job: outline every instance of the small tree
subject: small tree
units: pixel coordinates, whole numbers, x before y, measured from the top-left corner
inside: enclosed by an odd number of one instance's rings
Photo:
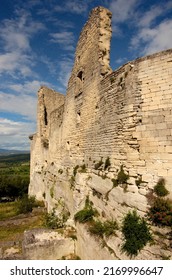
[[[137,215],[136,211],[131,212],[133,213],[129,212],[124,218],[122,228],[122,232],[124,236],[125,240],[125,241],[121,249],[127,253],[127,255],[133,256],[131,255],[137,255],[140,250],[149,242],[153,239],[152,238],[149,227],[147,224],[146,220]]]

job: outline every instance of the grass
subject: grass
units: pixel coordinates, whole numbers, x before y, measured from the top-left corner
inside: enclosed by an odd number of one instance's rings
[[[0,241],[20,241],[22,238],[23,240],[23,234],[25,230],[27,230],[35,228],[41,228],[43,224],[43,218],[42,214],[38,214],[34,219],[29,217],[23,222],[19,225],[10,224],[6,225],[0,225]]]
[[[104,222],[102,222],[99,220],[92,222],[90,227],[89,228],[90,233],[98,236],[103,238],[104,235],[108,237],[111,235],[115,234],[115,232],[118,228],[117,222],[112,220],[108,220]]]
[[[44,213],[31,214],[31,213],[23,215],[17,215],[18,207],[18,201],[13,202],[5,203],[0,203],[0,240],[1,242],[6,241],[21,241],[23,238],[23,234],[25,230],[29,230],[30,229],[43,227],[43,221]]]
[[[16,216],[17,212],[17,206],[18,202],[14,201],[16,202],[0,203],[0,221]]]
[[[85,223],[89,221],[92,221],[94,216],[97,216],[98,214],[97,210],[92,207],[92,202],[88,200],[90,199],[87,196],[85,203],[85,207],[81,210],[77,212],[74,216],[74,220],[79,222],[80,223]]]

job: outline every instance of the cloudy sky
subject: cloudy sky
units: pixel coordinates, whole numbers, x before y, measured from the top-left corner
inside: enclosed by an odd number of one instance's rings
[[[90,10],[95,7],[100,5],[110,9],[113,14],[112,22],[113,34],[111,45],[111,66],[114,70],[124,63],[142,56],[166,49],[172,48],[172,0],[92,0],[24,0],[0,0],[0,148],[29,150],[29,144],[28,135],[36,131],[36,113],[37,91],[41,85],[45,85],[65,94],[66,86],[73,63],[76,44],[81,30],[88,17]]]

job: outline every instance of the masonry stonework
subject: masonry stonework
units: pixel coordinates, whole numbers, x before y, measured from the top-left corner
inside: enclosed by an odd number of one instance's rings
[[[103,218],[120,220],[130,210],[135,209],[143,217],[150,206],[147,197],[160,178],[164,178],[169,192],[168,198],[172,198],[172,88],[172,49],[131,61],[114,71],[109,66],[111,30],[111,12],[103,7],[97,7],[91,13],[89,19],[82,31],[77,45],[74,64],[68,84],[66,96],[45,87],[41,88],[38,93],[38,128],[37,133],[31,136],[31,168],[29,194],[34,195],[39,199],[44,199],[49,213],[54,208],[57,214],[62,210],[59,202],[63,202],[70,213],[69,224],[76,227],[78,241],[76,247],[77,254],[83,259],[128,259],[126,255],[118,249],[122,238],[121,234],[106,241],[107,245],[112,248],[111,254],[107,249],[92,250],[92,246],[96,246],[96,240],[90,236],[83,225],[75,225],[73,221],[74,214],[83,208],[87,195]],[[157,240],[157,244],[145,247],[136,258],[145,259],[157,259],[164,254],[171,255],[171,249],[164,250]],[[127,189],[122,185],[115,188],[111,179],[116,178],[121,166],[129,177]],[[101,161],[105,162],[108,157],[111,165],[105,171],[101,168],[95,168],[96,163]],[[77,165],[82,169],[73,176],[73,170]],[[141,183],[138,187],[136,183],[138,179]],[[83,249],[87,247],[87,252]]]

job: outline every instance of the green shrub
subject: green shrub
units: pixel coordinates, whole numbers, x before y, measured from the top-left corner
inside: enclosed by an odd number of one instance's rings
[[[54,188],[53,185],[50,189],[50,195],[52,199],[54,196]]]
[[[89,221],[92,221],[94,216],[96,216],[98,214],[97,210],[92,208],[92,202],[90,202],[88,197],[87,197],[85,202],[85,206],[84,209],[81,210],[77,212],[74,216],[75,221],[77,221],[81,223],[85,223]]]
[[[75,177],[77,173],[78,167],[79,169],[79,165],[76,165],[73,170],[73,176]]]
[[[59,213],[58,217],[55,213],[55,209],[53,209],[51,213],[46,213],[44,219],[44,225],[49,228],[53,229],[57,229],[62,228],[64,227],[67,220],[70,214],[69,213],[67,210],[62,211],[64,212]]]
[[[90,227],[89,228],[90,233],[102,237],[105,235],[105,236],[109,236],[115,234],[115,232],[118,228],[117,222],[112,220],[110,220],[112,221],[108,220],[104,222],[102,222],[99,220],[92,222]]]
[[[71,189],[74,189],[75,187],[75,177],[76,176],[72,175],[69,181],[71,185]]]
[[[109,167],[111,166],[110,158],[108,156],[106,160],[105,159],[104,170],[105,170]]]
[[[158,183],[156,184],[154,188],[154,192],[155,192],[157,196],[163,197],[167,195],[168,195],[169,192],[168,191],[165,187],[165,182],[164,178],[160,178],[162,179],[159,179]]]
[[[85,164],[81,165],[83,166],[80,166],[79,172],[82,173],[86,173],[87,169]]]
[[[93,217],[95,214],[95,209],[94,211],[91,207],[90,209],[85,208],[76,213],[74,217],[75,221],[77,221],[81,223],[85,223],[93,219]]]
[[[113,178],[113,179],[110,180],[113,182],[113,188],[118,186],[118,180]]]
[[[58,172],[59,174],[63,174],[63,170],[61,169],[59,169]]]
[[[98,170],[103,164],[102,157],[101,160],[97,163],[96,163],[94,167],[95,167],[95,170]]]
[[[126,252],[128,256],[137,255],[140,250],[149,242],[153,239],[152,238],[149,227],[147,224],[146,220],[137,215],[136,211],[131,212],[133,213],[129,212],[124,218],[122,228],[122,232],[124,236],[125,240],[124,244],[122,246],[122,250]]]
[[[42,195],[45,200],[46,197],[46,193],[44,191]]]
[[[34,196],[30,196],[30,197],[27,195],[25,195],[18,201],[17,206],[17,213],[20,214],[25,213],[23,214],[30,212],[32,212],[34,206],[36,206],[36,201]]]
[[[127,173],[126,175],[123,169],[123,165],[122,165],[118,174],[117,179],[118,184],[122,184],[127,183],[128,178],[129,180],[129,176]]]
[[[126,184],[128,179],[129,179],[129,175],[127,173],[126,175],[123,169],[123,164],[120,168],[120,171],[118,172],[117,179],[114,178],[110,180],[113,182],[113,188],[118,186],[120,184]]]
[[[141,176],[138,180],[135,180],[136,186],[140,187],[138,186],[142,185],[140,184],[143,183]]]
[[[161,226],[172,226],[172,203],[168,200],[160,198],[156,198],[153,205],[149,210],[148,215],[149,219],[153,222],[153,224]]]

